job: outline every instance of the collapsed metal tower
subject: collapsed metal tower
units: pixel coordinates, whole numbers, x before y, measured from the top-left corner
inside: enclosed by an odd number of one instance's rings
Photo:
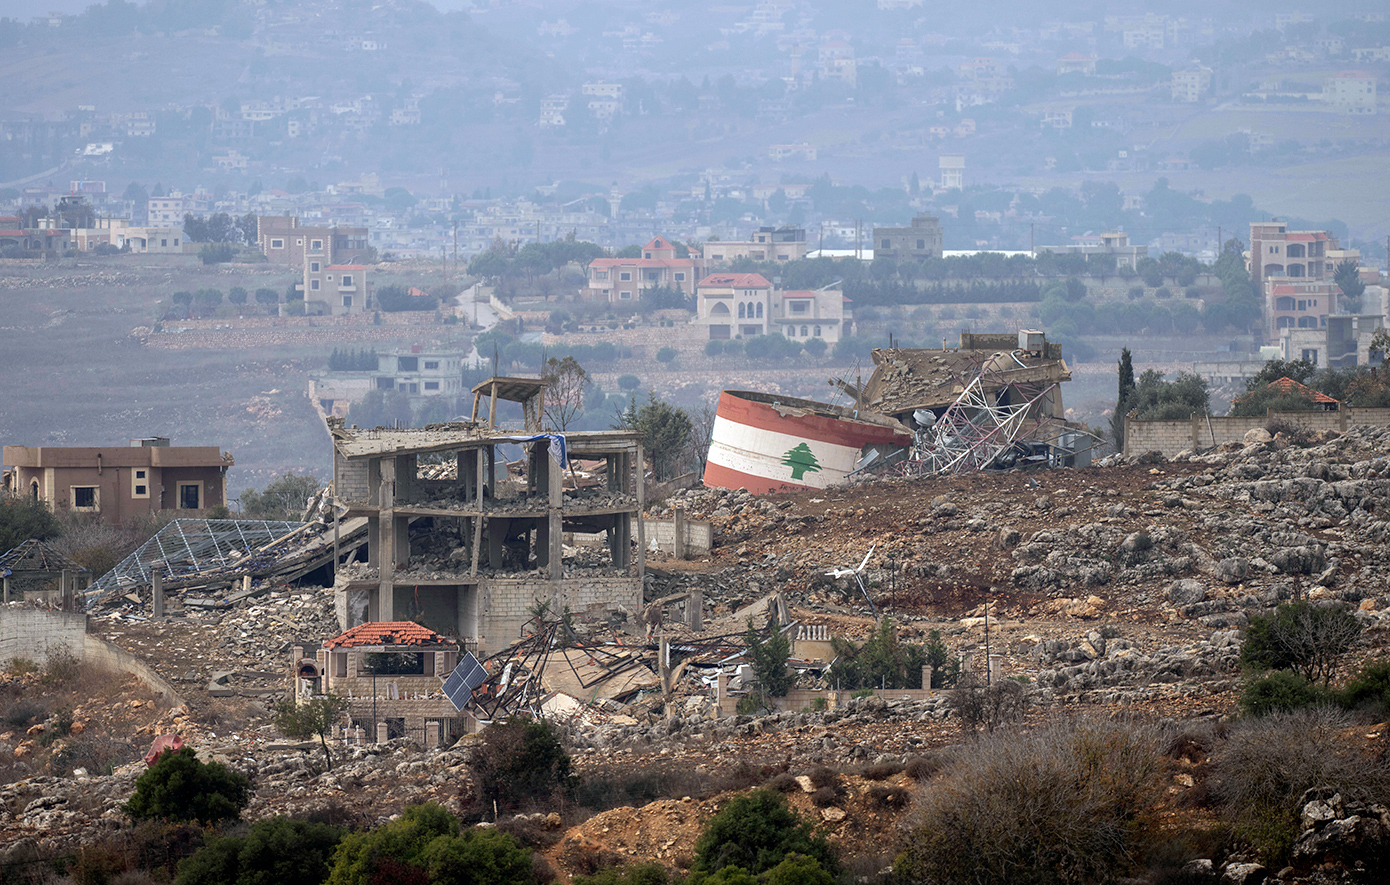
[[[982,373],[970,381],[956,400],[928,427],[917,431],[912,460],[920,473],[960,473],[984,469],[1018,453],[1020,440],[1043,441],[1044,429],[1049,419],[1036,408],[1058,385],[1048,385],[1035,392],[1016,387],[1006,388],[1021,395],[1017,403],[1000,406],[998,393],[987,390]]]

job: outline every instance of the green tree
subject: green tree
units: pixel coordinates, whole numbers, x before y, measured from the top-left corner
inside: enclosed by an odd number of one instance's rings
[[[1130,410],[1137,411],[1139,418],[1147,420],[1184,419],[1194,413],[1205,414],[1208,410],[1209,394],[1205,378],[1190,372],[1181,372],[1173,383],[1165,381],[1163,374],[1154,370],[1146,370],[1139,377],[1131,401],[1128,405]]]
[[[522,848],[509,836],[495,829],[471,828],[461,833],[458,819],[440,805],[428,803],[406,808],[399,818],[375,830],[347,835],[337,847],[327,885],[374,885],[379,882],[427,881],[433,885],[528,885],[533,879],[530,853]]]
[[[794,855],[808,856],[832,876],[838,872],[838,862],[833,850],[823,837],[815,834],[810,823],[800,818],[786,803],[780,794],[764,788],[733,799],[710,821],[696,842],[693,872],[698,876],[709,876],[729,867],[737,867],[755,876],[771,870]]]
[[[19,489],[14,496],[0,496],[0,548],[7,552],[28,539],[45,540],[59,535],[61,524],[46,504],[39,500],[27,489]]]
[[[241,513],[244,518],[255,519],[296,521],[302,519],[308,500],[318,494],[322,487],[321,480],[310,474],[296,474],[292,472],[283,475],[269,483],[261,493],[252,488],[244,489],[240,495]]]
[[[231,288],[228,293],[227,300],[231,303],[237,305],[242,305],[246,303],[248,299],[248,294],[246,289],[239,286]]]
[[[473,754],[473,773],[487,811],[491,811],[494,803],[500,810],[507,811],[549,800],[573,787],[570,758],[552,727],[543,720],[512,719],[506,722],[489,726],[483,733],[483,741]]]
[[[256,822],[245,836],[212,837],[206,846],[180,864],[175,885],[269,885],[273,883],[321,883],[329,876],[329,862],[344,833],[342,829],[324,824],[272,816]]]
[[[1241,651],[1241,664],[1252,670],[1289,670],[1311,683],[1321,682],[1327,686],[1341,657],[1360,636],[1362,626],[1348,605],[1319,605],[1305,600],[1280,604],[1272,614],[1252,616]]]
[[[308,739],[316,735],[320,740],[328,770],[333,768],[332,756],[327,743],[327,735],[335,724],[339,723],[348,707],[348,700],[330,693],[325,695],[306,699],[286,698],[277,703],[274,709],[273,723],[280,732],[288,737]]]
[[[657,350],[656,357],[657,361],[664,364],[669,364],[676,358],[677,352],[673,347],[665,346]]]
[[[639,404],[634,394],[619,417],[618,428],[640,433],[647,456],[651,459],[655,476],[659,482],[672,478],[677,460],[689,440],[693,427],[690,417],[684,410],[658,399],[654,391],[649,391],[647,402]]]
[[[245,776],[217,762],[204,763],[199,761],[192,747],[186,746],[177,751],[166,750],[152,766],[136,780],[135,792],[122,808],[134,820],[158,818],[178,822],[190,821],[211,825],[237,819],[249,800],[250,792],[249,781]]]
[[[1129,401],[1133,398],[1136,388],[1131,352],[1128,347],[1123,347],[1119,362],[1118,376],[1118,394],[1115,408],[1111,418],[1111,431],[1117,451],[1123,451],[1124,441],[1124,417],[1129,410]]]
[[[1347,259],[1336,264],[1334,275],[1334,281],[1338,286],[1346,303],[1345,309],[1351,312],[1358,312],[1361,304],[1360,300],[1366,288],[1364,283],[1360,279],[1358,262],[1352,259]]]
[[[922,666],[930,664],[933,668],[933,683],[937,688],[954,681],[954,659],[941,641],[939,631],[934,631],[931,647],[900,643],[891,617],[884,616],[871,637],[859,646],[841,638],[831,639],[835,660],[827,677],[843,689],[877,688],[921,688]]]
[[[744,637],[747,648],[746,654],[752,667],[762,694],[772,697],[785,697],[795,683],[795,673],[786,665],[790,654],[790,641],[775,619],[770,619],[766,639],[756,628],[751,616],[748,620]]]

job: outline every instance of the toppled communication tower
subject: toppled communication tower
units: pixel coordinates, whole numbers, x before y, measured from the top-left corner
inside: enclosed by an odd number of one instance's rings
[[[942,472],[966,472],[994,467],[1009,467],[1022,462],[1044,462],[1051,465],[1088,462],[1091,442],[1084,427],[1065,421],[1060,385],[1071,377],[1057,345],[1048,343],[1042,333],[1024,330],[1015,335],[962,333],[959,349],[882,349],[873,351],[874,372],[861,389],[840,380],[831,383],[853,396],[860,409],[895,419],[912,431],[913,445],[893,453],[866,453],[858,472],[897,472],[909,475]]]
[[[745,391],[722,392],[704,477],[707,487],[744,488],[757,493],[824,487],[858,475],[889,473],[912,475],[941,472],[962,472],[1027,463],[1076,466],[1088,463],[1093,439],[1084,426],[1065,421],[1060,385],[1072,377],[1057,345],[1048,343],[1042,332],[1025,331],[1001,334],[962,333],[959,349],[886,348],[873,351],[874,371],[864,384],[831,378],[830,384],[849,396],[852,405],[840,406]]]

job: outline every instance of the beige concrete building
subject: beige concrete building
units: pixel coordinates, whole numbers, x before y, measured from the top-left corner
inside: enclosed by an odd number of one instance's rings
[[[938,217],[922,215],[912,219],[910,226],[904,228],[874,227],[873,232],[874,258],[887,258],[895,261],[937,259],[942,258],[944,237]]]
[[[1291,231],[1285,222],[1251,222],[1250,229],[1250,246],[1247,256],[1247,268],[1255,285],[1262,289],[1266,278],[1287,278],[1318,281],[1332,278],[1335,267],[1328,259],[1328,251],[1340,248],[1337,240],[1325,231]]]
[[[212,507],[225,506],[225,474],[234,463],[231,453],[221,453],[217,446],[173,447],[165,437],[135,440],[128,446],[96,447],[36,447],[13,445],[3,447],[5,491],[15,495],[24,495],[46,503],[52,510],[96,514],[107,524],[121,524],[171,510],[181,517],[204,517]]]
[[[1340,113],[1355,115],[1372,115],[1376,113],[1377,105],[1376,79],[1369,73],[1362,71],[1344,71],[1328,78],[1324,83],[1323,96],[1324,102]]]
[[[807,250],[805,228],[786,226],[781,228],[763,227],[750,236],[749,240],[710,240],[701,245],[707,268],[745,258],[757,261],[769,261],[784,262],[805,258]]]
[[[851,317],[848,300],[838,286],[830,286],[817,290],[779,291],[759,273],[716,273],[708,276],[697,286],[697,309],[694,323],[705,327],[708,340],[746,339],[775,333],[798,342],[820,339],[831,345],[850,333]]]

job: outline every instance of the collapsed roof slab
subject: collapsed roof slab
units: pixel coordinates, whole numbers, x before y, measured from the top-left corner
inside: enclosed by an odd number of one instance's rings
[[[876,368],[857,394],[863,410],[908,420],[917,409],[944,409],[954,403],[978,377],[985,391],[992,393],[1014,386],[1045,388],[1071,379],[1070,370],[1060,357],[1042,356],[1035,352],[1017,349],[1003,350],[950,350],[889,348],[873,350],[872,358]],[[1054,407],[1060,417],[1061,402],[1058,396]]]

